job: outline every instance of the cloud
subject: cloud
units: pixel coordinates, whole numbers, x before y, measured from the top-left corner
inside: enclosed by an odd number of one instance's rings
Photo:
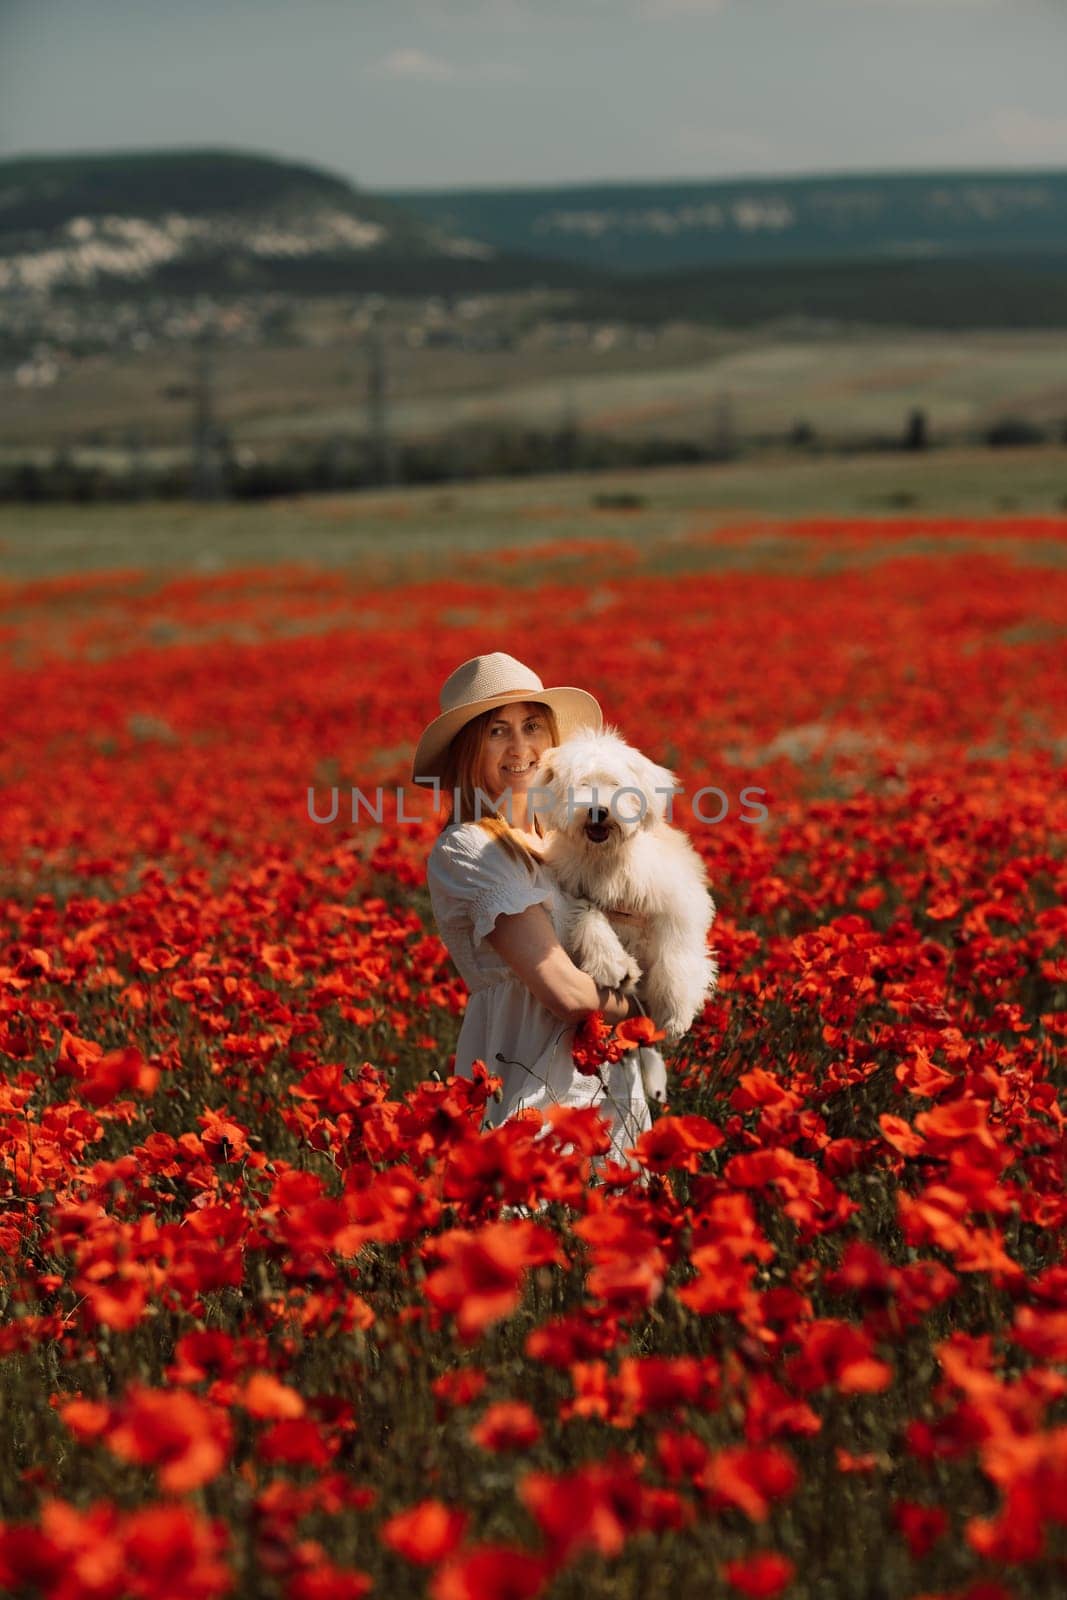
[[[928,9],[981,10],[1008,9],[1009,5],[1017,4],[1017,0],[816,0],[816,4],[838,10],[853,9],[858,5],[865,6],[869,9]],[[654,19],[707,16],[739,8],[739,0],[633,0],[634,10],[639,17]],[[592,0],[594,6],[615,5],[615,0]]]
[[[871,9],[893,9],[1006,10],[1019,0],[814,0],[813,10],[819,7],[840,10],[853,10],[859,5]],[[714,15],[730,10],[740,10],[739,0],[633,0],[633,10],[638,17],[649,19],[665,19]],[[615,5],[616,0],[591,0],[595,6]]]
[[[1005,154],[1026,159],[1061,161],[1067,160],[1067,115],[1045,115],[1034,113],[1022,107],[1009,107],[998,110],[992,118],[990,129],[994,141]]]
[[[1067,166],[1067,116],[1058,112],[1039,113],[1020,106],[1002,106],[977,117],[960,118],[936,133],[917,133],[897,148],[895,165],[921,168],[957,166],[975,168],[982,167]]]
[[[830,0],[830,3],[840,9],[855,9],[857,4],[865,6],[869,9],[881,8],[890,9],[990,10],[1006,10],[1018,4],[1018,0]]]
[[[455,84],[478,82],[504,82],[515,81],[523,76],[522,69],[510,63],[493,61],[466,64],[459,66],[443,58],[431,55],[417,48],[398,48],[368,69],[373,76],[400,81],[413,81],[426,83]]]
[[[874,9],[978,10],[1008,9],[1010,4],[1015,4],[1018,0],[824,0],[824,4],[828,4],[836,9],[853,10],[858,6]]]
[[[456,75],[454,67],[447,61],[432,56],[416,48],[401,48],[393,51],[371,69],[375,76],[397,79],[409,79],[440,82],[453,81]]]
[[[662,18],[683,16],[708,15],[722,11],[730,4],[730,0],[638,0],[637,9],[638,15],[650,18]]]

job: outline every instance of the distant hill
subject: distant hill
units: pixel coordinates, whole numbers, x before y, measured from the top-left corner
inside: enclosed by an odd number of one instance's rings
[[[274,289],[305,294],[391,288],[416,292],[446,288],[500,287],[537,281],[570,286],[593,275],[551,262],[543,267],[409,213],[385,199],[364,193],[343,179],[310,166],[232,151],[192,150],[103,153],[0,161],[0,291],[130,293],[154,290],[175,292],[231,292]]]
[[[156,294],[229,296],[267,291],[294,296],[375,293],[415,296],[487,293],[538,287],[571,291],[575,299],[561,314],[581,320],[665,321],[678,318],[738,326],[793,320],[969,328],[1067,326],[1067,172],[923,174],[696,183],[608,184],[525,189],[371,194],[317,167],[231,150],[108,152],[0,161],[0,296],[40,306],[55,297],[105,296],[124,303]]]
[[[385,197],[427,223],[507,252],[553,258],[621,274],[657,273],[713,266],[866,260],[913,260],[1067,253],[1067,171],[986,171],[685,182],[624,183],[452,191],[394,190]]]

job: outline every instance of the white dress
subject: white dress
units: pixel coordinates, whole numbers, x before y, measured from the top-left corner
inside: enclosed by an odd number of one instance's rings
[[[613,1138],[608,1158],[633,1167],[637,1165],[625,1152],[652,1123],[636,1050],[600,1070],[605,1082],[577,1071],[570,1049],[576,1025],[560,1022],[535,997],[486,940],[500,914],[516,914],[537,903],[544,904],[560,937],[561,907],[557,888],[542,864],[535,862],[533,875],[481,826],[471,822],[447,827],[434,844],[427,865],[427,884],[439,933],[470,993],[456,1049],[455,1074],[470,1080],[475,1059],[503,1080],[502,1101],[488,1101],[481,1128],[494,1128],[523,1108],[562,1104],[575,1107],[598,1103]]]

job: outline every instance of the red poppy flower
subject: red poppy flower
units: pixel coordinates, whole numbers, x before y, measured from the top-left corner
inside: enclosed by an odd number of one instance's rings
[[[551,1568],[544,1558],[532,1555],[518,1547],[489,1543],[446,1560],[429,1582],[430,1600],[535,1600],[542,1592],[551,1574]]]
[[[300,1573],[291,1578],[286,1588],[286,1600],[361,1600],[373,1590],[374,1582],[370,1575],[357,1570],[336,1567],[331,1562],[319,1560],[313,1570]]]
[[[787,1363],[790,1380],[803,1392],[826,1386],[834,1386],[841,1394],[876,1393],[886,1388],[892,1379],[892,1370],[886,1363],[873,1358],[870,1338],[862,1328],[829,1318],[812,1322],[801,1334],[801,1352]]]
[[[111,1409],[106,1403],[83,1399],[73,1399],[59,1406],[59,1413],[64,1423],[76,1438],[83,1442],[90,1442],[101,1437],[107,1431],[111,1418]]]
[[[486,1328],[512,1313],[520,1302],[526,1271],[534,1266],[551,1264],[563,1260],[558,1243],[547,1230],[527,1221],[489,1224],[477,1231],[455,1230],[432,1240],[432,1252],[447,1264],[428,1273],[422,1288],[425,1296],[436,1308],[455,1314],[457,1331],[464,1342],[474,1342]]]
[[[576,1069],[585,1076],[597,1076],[600,1066],[620,1060],[625,1050],[600,1012],[591,1012],[577,1027],[571,1044],[572,1056]]]
[[[77,1086],[78,1096],[95,1106],[110,1104],[121,1094],[135,1093],[149,1095],[154,1092],[160,1077],[159,1070],[146,1064],[140,1051],[133,1047],[108,1052],[101,1056]]]
[[[304,1400],[297,1391],[283,1384],[269,1373],[262,1372],[251,1375],[238,1395],[239,1402],[249,1415],[259,1419],[285,1420],[302,1417],[306,1409]]]
[[[738,1448],[721,1450],[712,1455],[699,1477],[698,1486],[704,1490],[712,1505],[733,1505],[754,1521],[764,1521],[768,1517],[773,1500],[790,1496],[799,1481],[800,1474],[792,1458],[773,1445],[761,1448]]]
[[[649,1046],[664,1039],[666,1034],[657,1028],[653,1020],[645,1015],[639,1014],[632,1017],[624,1019],[615,1025],[614,1031],[616,1039],[623,1042],[629,1049]]]
[[[696,1115],[675,1116],[665,1115],[660,1117],[652,1128],[640,1134],[635,1148],[639,1161],[653,1171],[666,1171],[673,1168],[695,1173],[699,1170],[702,1154],[721,1146],[724,1140],[723,1132],[707,1118]]]
[[[378,1531],[380,1541],[411,1562],[426,1565],[437,1565],[448,1557],[461,1541],[467,1529],[469,1517],[465,1511],[447,1506],[439,1500],[429,1499],[420,1502],[405,1512],[395,1514],[382,1524]]]
[[[223,1560],[227,1538],[220,1523],[210,1521],[185,1506],[152,1506],[130,1513],[119,1526],[123,1542],[123,1580],[137,1600],[153,1600],[164,1595],[179,1600],[222,1600],[232,1587],[232,1577]]]
[[[256,1457],[266,1463],[282,1463],[288,1465],[304,1465],[322,1469],[329,1465],[339,1449],[338,1441],[328,1441],[319,1424],[307,1418],[291,1418],[277,1421],[262,1433],[256,1444]]]
[[[761,1551],[751,1556],[727,1562],[724,1566],[724,1573],[732,1587],[749,1600],[773,1600],[787,1589],[795,1573],[794,1564],[782,1555],[768,1551]]]
[[[160,1487],[177,1493],[196,1488],[216,1477],[228,1459],[232,1433],[227,1415],[186,1392],[166,1393],[131,1384],[118,1408],[117,1419],[106,1435],[109,1448],[125,1459],[157,1468]]]
[[[457,1370],[445,1373],[431,1382],[432,1392],[445,1404],[457,1407],[471,1404],[481,1395],[488,1381],[486,1373],[473,1367],[462,1367]]]
[[[947,1532],[949,1525],[948,1513],[941,1507],[931,1507],[908,1501],[898,1501],[893,1508],[893,1519],[903,1535],[913,1560],[921,1560]]]
[[[526,1403],[519,1401],[501,1401],[489,1407],[483,1417],[470,1430],[472,1439],[486,1451],[526,1450],[541,1438],[542,1430],[536,1415]]]
[[[528,1473],[519,1484],[519,1496],[540,1527],[555,1563],[569,1559],[576,1551],[588,1545],[608,1557],[618,1555],[629,1536],[640,1528],[643,1491],[637,1475],[638,1461],[616,1456],[560,1476],[543,1473]]]

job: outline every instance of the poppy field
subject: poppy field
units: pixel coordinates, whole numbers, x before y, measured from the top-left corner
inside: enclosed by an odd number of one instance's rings
[[[1042,1600],[1067,1593],[1067,1130],[1062,1049],[1067,1038],[1067,715],[1063,693],[1067,518],[830,519],[708,527],[670,543],[590,537],[462,557],[430,578],[288,562],[193,576],[123,570],[4,584],[0,642],[7,684],[0,778],[0,1592],[24,1600],[355,1600],[364,1595],[459,1600],[643,1600],[658,1594],[721,1600]],[[427,793],[407,786],[411,750],[454,666],[485,650],[507,650],[554,683],[587,687],[626,737],[679,776],[674,815],[707,861],[720,989],[668,1061],[669,1095],[625,1166],[603,1161],[607,1129],[595,1108],[479,1131],[495,1064],[463,1082],[449,1072],[466,994],[432,926],[423,866],[439,825]],[[766,820],[740,798],[758,788]]]

